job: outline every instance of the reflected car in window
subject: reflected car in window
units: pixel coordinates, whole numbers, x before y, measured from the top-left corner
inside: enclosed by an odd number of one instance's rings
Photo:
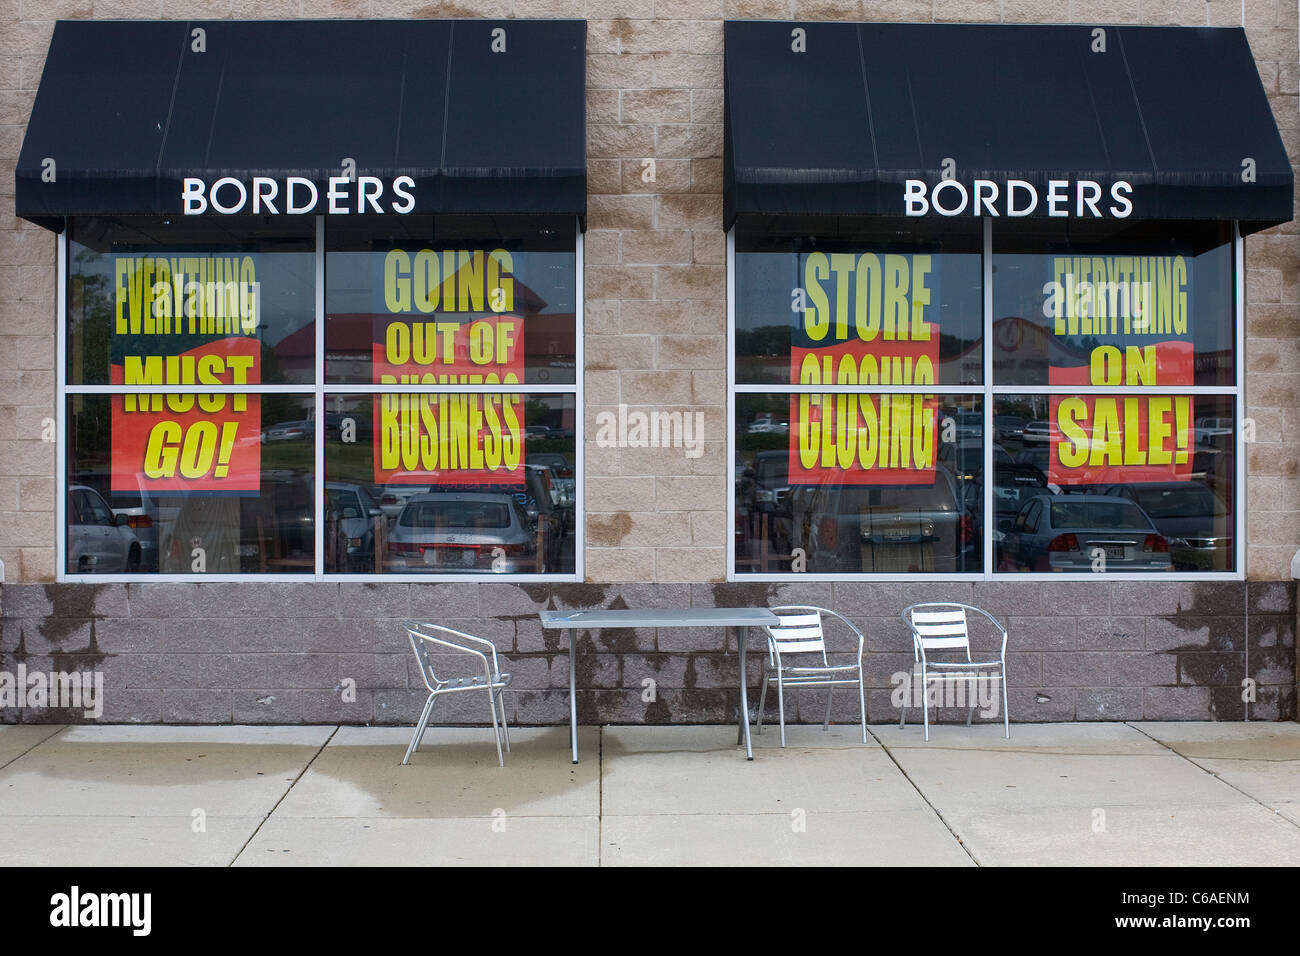
[[[336,533],[339,551],[336,569],[357,572],[374,571],[375,519],[384,515],[364,485],[339,482],[326,482],[326,511],[327,533]]]
[[[1231,568],[1232,523],[1225,504],[1205,486],[1190,482],[1159,482],[1108,486],[1104,493],[1133,501],[1145,512],[1168,541],[1171,560],[1176,570],[1198,570],[1225,571]]]
[[[908,486],[856,486],[834,485],[796,486],[791,490],[792,547],[802,547],[807,555],[809,572],[901,572],[918,571],[955,572],[977,570],[972,521],[960,505],[956,483],[946,471],[936,468],[932,484]]]
[[[756,453],[754,460],[751,490],[752,496],[749,506],[755,524],[754,533],[762,535],[765,520],[771,548],[781,554],[788,553],[791,546],[792,524],[790,507],[789,454],[788,450],[769,450]]]
[[[69,487],[67,512],[68,534],[67,568],[69,573],[128,573],[140,570],[143,555],[141,545],[135,533],[129,526],[127,514],[115,515],[101,496],[89,486],[73,484]]]
[[[1026,423],[1024,419],[1018,416],[996,415],[994,421],[996,436],[1000,442],[1022,442]]]
[[[994,519],[990,524],[994,547],[994,567],[998,567],[1001,561],[1004,537],[1022,507],[1032,498],[1049,493],[1046,477],[1040,469],[1028,464],[999,462],[994,467],[993,505]],[[965,504],[975,530],[975,545],[980,547],[985,531],[985,523],[982,518],[983,510],[983,482],[982,477],[968,486]]]
[[[1040,420],[1027,423],[1024,427],[1021,440],[1026,443],[1049,443],[1054,436],[1059,440],[1061,433],[1058,427],[1052,422]]]
[[[282,441],[309,441],[314,439],[315,431],[315,423],[311,421],[290,421],[268,426],[262,430],[262,443]]]
[[[983,442],[977,439],[960,439],[956,442],[943,444],[938,455],[938,465],[949,472],[960,482],[966,482],[978,479],[983,467]],[[1000,445],[994,444],[993,449],[994,465],[1012,464],[1013,460],[1010,454]]]
[[[576,484],[572,467],[565,455],[553,452],[529,453],[528,462],[548,467],[552,473],[552,482],[559,494],[558,504],[562,508],[574,508],[576,500]]]
[[[1140,507],[1126,499],[1092,494],[1036,496],[1021,508],[1004,538],[1001,570],[1079,572],[1168,571],[1173,569],[1168,542]]]
[[[391,569],[443,573],[530,572],[539,570],[533,534],[525,511],[511,494],[499,494],[438,492],[416,495],[407,502],[389,534],[389,556]]]
[[[108,504],[114,516],[123,515],[127,516],[127,526],[132,530],[140,544],[141,556],[139,571],[157,571],[159,567],[159,538],[161,507],[156,498],[152,498],[143,488],[142,476],[136,478],[136,490],[129,491],[121,490],[115,492],[111,490],[111,475],[108,471],[80,472],[71,478],[75,484],[90,487]],[[172,508],[172,519],[176,509]]]

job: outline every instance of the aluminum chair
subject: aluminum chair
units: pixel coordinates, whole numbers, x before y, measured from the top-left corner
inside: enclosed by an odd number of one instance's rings
[[[823,730],[828,729],[835,686],[857,684],[859,691],[863,743],[867,742],[865,703],[862,674],[863,634],[840,614],[825,608],[795,605],[771,608],[781,621],[778,625],[765,627],[768,637],[768,658],[764,661],[761,692],[757,715],[758,733],[762,734],[762,723],[767,691],[770,684],[776,683],[780,716],[781,746],[785,747],[784,690],[788,687],[828,687],[828,697]],[[822,615],[830,615],[840,620],[858,637],[856,664],[832,665],[827,660]],[[817,655],[813,660],[821,663],[791,665],[790,659],[806,659],[806,655]],[[769,668],[775,671],[775,676],[769,676]]]
[[[439,625],[409,621],[404,624],[429,694],[407,751],[401,763],[405,766],[421,742],[433,709],[434,701],[439,695],[474,690],[486,691],[489,695],[491,718],[496,740],[499,763],[503,768],[502,742],[504,738],[506,753],[510,749],[502,691],[511,683],[511,674],[500,671],[495,645],[489,641]],[[437,675],[430,653],[431,648],[436,652],[457,652],[478,658],[483,668],[483,674],[453,677]],[[478,646],[490,650],[491,662],[487,656]],[[498,705],[500,709],[500,719],[498,724]]]
[[[965,683],[971,698],[966,724],[970,726],[975,707],[974,683],[982,679],[998,680],[1001,684],[1005,735],[1009,740],[1009,719],[1007,704],[1005,653],[1007,637],[1007,629],[986,611],[974,606],[958,603],[930,602],[912,605],[904,609],[902,617],[912,633],[915,660],[921,666],[921,690],[924,726],[924,739],[928,741],[928,689],[931,681]],[[968,612],[975,612],[988,620],[1001,635],[1001,646],[996,660],[971,661]],[[951,651],[964,652],[966,661],[939,661],[930,659],[929,651]],[[900,730],[905,724],[908,695],[904,695],[899,724]]]

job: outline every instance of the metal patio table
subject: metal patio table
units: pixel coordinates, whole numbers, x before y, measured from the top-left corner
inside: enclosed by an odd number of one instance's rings
[[[578,763],[575,662],[577,629],[588,629],[652,627],[657,628],[680,627],[715,627],[736,628],[740,660],[740,713],[737,744],[744,742],[748,760],[753,759],[748,716],[746,665],[746,635],[749,627],[775,625],[779,619],[773,612],[765,608],[654,608],[632,609],[552,610],[538,612],[544,629],[567,629],[569,634],[569,678],[572,762]]]

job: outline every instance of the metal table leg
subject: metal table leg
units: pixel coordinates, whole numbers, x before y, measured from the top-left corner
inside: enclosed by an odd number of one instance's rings
[[[575,663],[576,649],[576,629],[569,628],[569,673],[570,695],[571,733],[572,763],[578,764],[578,756],[576,701],[576,667]]]
[[[737,631],[740,660],[740,723],[746,750],[747,759],[752,761],[753,757],[748,716],[747,682],[746,667],[746,647],[747,627],[739,627]]]

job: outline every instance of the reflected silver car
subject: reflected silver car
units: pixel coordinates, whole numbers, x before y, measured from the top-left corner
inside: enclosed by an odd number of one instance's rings
[[[1003,540],[1002,570],[1042,572],[1075,572],[1168,571],[1173,569],[1168,542],[1141,508],[1126,499],[1091,494],[1052,496],[1042,495],[1032,498],[1018,513]]]
[[[534,530],[523,508],[512,494],[501,494],[440,492],[416,495],[406,502],[389,535],[389,556],[391,569],[445,573],[506,573],[539,571]]]
[[[90,487],[83,485],[71,485],[68,490],[67,520],[68,528],[67,568],[69,573],[126,573],[140,571],[142,562],[142,547],[134,531],[128,526],[129,518],[126,514],[115,515],[100,495]]]

